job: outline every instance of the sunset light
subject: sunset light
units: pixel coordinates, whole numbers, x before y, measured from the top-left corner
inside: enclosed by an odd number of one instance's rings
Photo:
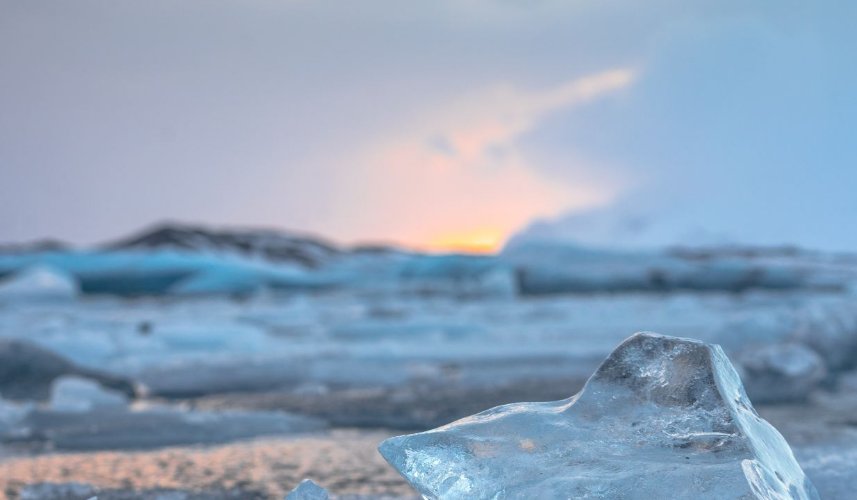
[[[470,253],[492,253],[500,250],[505,237],[504,231],[492,228],[484,228],[464,233],[445,234],[432,239],[427,246],[427,250],[436,251],[446,251]]]
[[[857,489],[857,149],[856,1],[554,0],[311,1],[235,0],[0,0],[0,499],[396,499],[853,500]]]

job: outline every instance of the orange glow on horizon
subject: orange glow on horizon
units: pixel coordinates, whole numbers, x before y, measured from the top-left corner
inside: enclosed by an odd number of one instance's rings
[[[427,245],[428,250],[487,254],[498,252],[505,238],[505,234],[502,230],[487,228],[483,228],[463,233],[445,234],[432,238]]]

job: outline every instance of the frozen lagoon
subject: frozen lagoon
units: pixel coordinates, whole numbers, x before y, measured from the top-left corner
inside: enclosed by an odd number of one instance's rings
[[[495,297],[464,300],[450,297],[339,293],[288,295],[267,294],[239,300],[217,297],[175,299],[88,297],[4,305],[0,317],[0,335],[30,341],[66,356],[81,366],[131,378],[144,384],[149,395],[127,407],[129,418],[122,419],[115,408],[99,414],[107,421],[118,419],[126,427],[111,425],[108,432],[82,432],[75,423],[80,413],[64,415],[40,404],[26,422],[30,430],[42,424],[41,432],[28,436],[15,431],[15,422],[6,425],[4,453],[18,461],[53,451],[116,450],[219,443],[262,436],[299,439],[308,432],[316,439],[334,439],[338,428],[363,428],[367,434],[388,429],[421,430],[506,402],[559,399],[577,391],[605,355],[630,333],[641,327],[736,346],[736,332],[762,344],[775,345],[793,332],[782,331],[800,311],[834,311],[831,322],[844,324],[838,316],[850,301],[840,295],[761,292],[741,294],[612,294],[526,298]],[[857,437],[850,416],[857,407],[852,391],[836,389],[855,376],[845,369],[838,382],[820,380],[804,400],[758,408],[786,437],[823,498],[844,498],[854,484],[850,470],[857,453]],[[151,433],[149,443],[128,439],[145,428],[171,421],[180,422],[169,435]],[[405,485],[379,491],[406,495]],[[285,457],[281,460],[300,468],[300,457]],[[316,423],[288,426],[297,417]]]
[[[134,489],[183,486],[223,491],[242,480],[265,498],[283,494],[305,477],[322,478],[334,494],[358,493],[409,496],[414,492],[389,474],[379,474],[378,461],[363,459],[354,464],[357,479],[336,483],[336,464],[308,466],[304,457],[288,452],[270,464],[302,471],[279,479],[258,472],[266,467],[249,460],[261,436],[285,450],[307,440],[336,447],[344,428],[354,435],[340,453],[370,457],[380,436],[423,430],[507,402],[556,400],[576,392],[607,354],[633,331],[648,330],[721,344],[740,370],[755,405],[786,437],[823,498],[847,498],[855,483],[852,473],[857,447],[852,415],[857,407],[851,384],[857,352],[857,309],[849,288],[812,287],[736,290],[589,290],[582,293],[522,295],[510,292],[502,276],[479,260],[475,280],[458,279],[474,269],[472,260],[403,258],[396,279],[371,286],[264,291],[236,295],[175,293],[125,297],[73,293],[68,280],[39,278],[56,285],[50,294],[32,294],[32,288],[0,299],[0,337],[20,339],[64,357],[78,367],[132,380],[142,390],[137,400],[106,410],[96,408],[103,397],[72,392],[67,383],[47,388],[55,393],[50,401],[6,402],[0,408],[1,466],[17,482],[3,485],[10,492],[27,482],[84,482],[107,488],[122,487],[81,464],[107,459]],[[165,480],[174,474],[174,450],[202,468],[208,454],[229,449],[241,466],[212,470],[209,481]],[[163,482],[134,477],[133,462],[143,448],[156,463],[165,460]],[[80,473],[54,474],[27,468],[47,460],[61,470],[71,462]],[[204,273],[190,282],[197,286],[216,284],[216,273]],[[624,283],[640,266],[623,264]],[[91,405],[57,404],[91,396]]]

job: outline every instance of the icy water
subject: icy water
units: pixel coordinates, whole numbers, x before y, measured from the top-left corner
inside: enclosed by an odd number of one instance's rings
[[[335,493],[410,496],[414,492],[377,456],[376,443],[393,434],[433,427],[504,402],[559,400],[574,394],[607,354],[628,335],[643,330],[722,343],[730,355],[740,356],[748,345],[780,345],[791,340],[796,318],[823,316],[828,311],[854,311],[849,295],[814,292],[682,293],[589,294],[527,298],[503,296],[488,297],[351,291],[311,294],[262,294],[238,300],[224,297],[127,299],[95,297],[0,302],[0,338],[23,339],[65,357],[80,366],[131,379],[143,389],[136,401],[128,401],[74,380],[49,387],[50,399],[42,402],[5,402],[0,409],[2,491],[14,498],[30,483],[89,483],[105,489],[188,489],[277,499],[304,477],[312,477]],[[853,415],[857,407],[846,366],[835,378],[818,382],[804,400],[759,408],[793,445],[799,461],[825,498],[845,498],[857,485],[849,470],[857,457]],[[838,312],[832,316],[834,339],[846,326]]]

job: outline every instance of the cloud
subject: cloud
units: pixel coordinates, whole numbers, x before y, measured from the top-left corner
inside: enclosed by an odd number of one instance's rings
[[[857,199],[850,193],[857,182],[857,146],[844,137],[857,123],[857,103],[854,92],[857,70],[844,64],[856,39],[842,16],[857,14],[857,6],[826,3],[825,7],[807,8],[798,14],[780,6],[754,6],[754,13],[732,8],[720,15],[681,24],[661,32],[644,59],[645,72],[620,107],[608,101],[547,119],[536,134],[529,134],[522,147],[538,166],[552,166],[555,176],[569,169],[561,164],[571,151],[599,165],[608,165],[620,176],[636,175],[638,181],[608,206],[593,211],[577,209],[550,222],[533,225],[526,234],[532,237],[556,237],[599,246],[648,246],[738,243],[766,245],[795,244],[817,248],[844,250],[857,248],[857,235],[852,215],[857,209]]]
[[[676,214],[708,230],[766,241],[796,241],[838,247],[857,245],[854,225],[857,148],[851,136],[857,122],[852,48],[857,3],[828,0],[813,3],[661,0],[607,0],[596,2],[483,0],[420,2],[287,2],[264,0],[230,2],[151,0],[143,2],[0,0],[0,215],[0,240],[53,236],[92,243],[164,217],[218,224],[257,224],[319,232],[346,241],[386,238],[416,243],[471,241],[486,247],[528,217],[616,202],[630,213]]]
[[[422,130],[416,133],[421,136],[442,138],[449,152],[456,153],[443,155],[462,164],[473,164],[493,160],[490,153],[510,147],[518,137],[532,129],[536,123],[549,113],[567,109],[620,90],[632,84],[636,75],[634,69],[620,68],[572,80],[554,88],[541,91],[523,91],[508,85],[494,87],[452,102],[447,108],[434,116],[427,117],[420,125]]]
[[[367,182],[380,179],[373,184],[373,201],[384,210],[394,209],[399,220],[378,213],[369,214],[368,221],[382,221],[392,237],[419,246],[457,246],[483,249],[501,243],[504,236],[535,216],[551,214],[564,209],[585,207],[604,202],[615,194],[615,186],[580,184],[573,186],[552,179],[533,165],[518,147],[517,140],[550,114],[562,111],[567,112],[592,101],[612,95],[633,84],[637,73],[631,68],[618,68],[572,80],[543,90],[524,90],[508,85],[493,86],[452,100],[442,109],[428,111],[404,131],[368,149],[360,163],[368,166],[363,172]]]

